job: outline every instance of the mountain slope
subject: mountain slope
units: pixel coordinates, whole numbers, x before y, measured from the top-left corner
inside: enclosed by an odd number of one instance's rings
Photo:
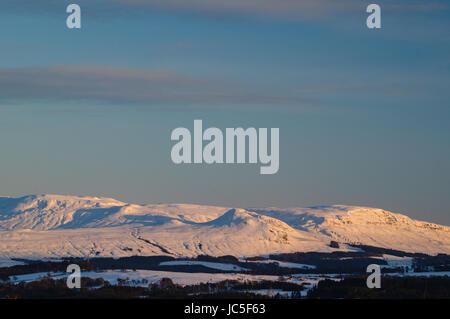
[[[434,253],[450,253],[450,227],[412,220],[406,216],[372,208],[344,206],[331,206],[287,209],[269,208],[236,209],[224,207],[175,204],[141,206],[130,204],[107,198],[65,196],[55,195],[32,195],[19,198],[0,198],[0,257],[17,257],[30,258],[76,256],[111,256],[152,255],[195,256],[199,254],[249,256],[274,253],[308,251],[335,251],[329,245],[331,240],[341,242],[341,250],[353,249],[344,243],[358,243],[413,252]]]
[[[359,207],[337,205],[326,207],[298,208],[285,210],[275,209],[264,209],[254,210],[259,213],[282,220],[297,229],[309,232],[318,232],[328,236],[334,241],[349,243],[356,243],[411,252],[434,253],[450,253],[450,227],[414,220],[402,214],[398,214],[375,208]]]

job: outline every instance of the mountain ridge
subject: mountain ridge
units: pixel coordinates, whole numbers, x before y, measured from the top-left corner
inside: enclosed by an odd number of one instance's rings
[[[340,243],[340,250],[355,250],[347,244],[360,244],[428,254],[450,253],[450,227],[412,219],[405,215],[389,212],[383,209],[358,206],[335,205],[304,208],[241,208],[180,204],[159,204],[139,205],[127,203],[110,198],[55,195],[30,195],[17,198],[0,196],[0,257],[20,257],[24,258],[86,256],[93,254],[97,256],[166,255],[191,257],[202,254],[217,256],[222,255],[251,256],[290,252],[313,251],[329,252],[337,250],[329,245],[332,240]]]

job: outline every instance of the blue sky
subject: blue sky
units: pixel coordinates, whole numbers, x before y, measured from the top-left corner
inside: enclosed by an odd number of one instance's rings
[[[13,196],[34,193],[48,193],[108,196],[135,203],[180,202],[234,206],[299,206],[341,204],[374,206],[407,214],[412,217],[450,225],[450,124],[450,9],[447,1],[378,1],[382,8],[382,30],[368,30],[365,25],[367,2],[354,0],[333,1],[263,0],[221,1],[217,0],[43,1],[5,0],[0,6],[0,147],[0,194]],[[170,159],[170,132],[178,126],[192,128],[194,119],[203,119],[204,127],[280,127],[280,172],[272,176],[259,176],[259,165],[175,166]],[[65,6],[72,2],[80,4],[82,11],[82,30],[68,30],[65,25]]]

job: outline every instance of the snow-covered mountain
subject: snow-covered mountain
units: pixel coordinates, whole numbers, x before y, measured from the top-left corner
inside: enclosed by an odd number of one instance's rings
[[[331,240],[339,242],[341,250],[353,250],[347,243],[357,243],[412,252],[421,252],[430,254],[445,253],[450,254],[450,227],[413,220],[406,216],[374,208],[343,206],[329,206],[285,209],[271,208],[253,208],[247,209],[179,204],[149,205],[144,206],[129,204],[108,198],[49,195],[32,195],[19,198],[0,198],[0,258],[14,257],[31,258],[77,256],[83,257],[92,256],[171,255],[176,257],[185,256],[189,257],[204,254],[216,256],[223,255],[233,255],[239,257],[287,252],[314,251],[336,251],[328,245]]]

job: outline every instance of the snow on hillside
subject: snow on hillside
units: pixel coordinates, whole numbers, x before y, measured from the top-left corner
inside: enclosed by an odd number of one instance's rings
[[[433,254],[450,252],[450,227],[421,221],[414,220],[402,214],[398,214],[375,208],[336,205],[334,206],[323,206],[308,208],[278,209],[274,208],[253,210],[260,214],[279,219],[287,223],[296,229],[309,232],[321,233],[338,242],[351,243],[356,243],[411,252],[419,252]]]
[[[337,250],[328,246],[331,240],[339,242],[341,251],[352,249],[344,243],[357,243],[412,252],[421,252],[431,254],[450,253],[450,227],[413,220],[406,216],[374,208],[343,206],[331,206],[283,209],[273,208],[249,209],[177,204],[147,205],[135,205],[107,198],[48,195],[31,195],[19,198],[0,198],[0,258],[18,257],[25,258],[54,258],[66,256],[93,256],[170,255],[176,257],[192,257],[201,254],[243,257],[287,252],[314,251],[330,252]]]

